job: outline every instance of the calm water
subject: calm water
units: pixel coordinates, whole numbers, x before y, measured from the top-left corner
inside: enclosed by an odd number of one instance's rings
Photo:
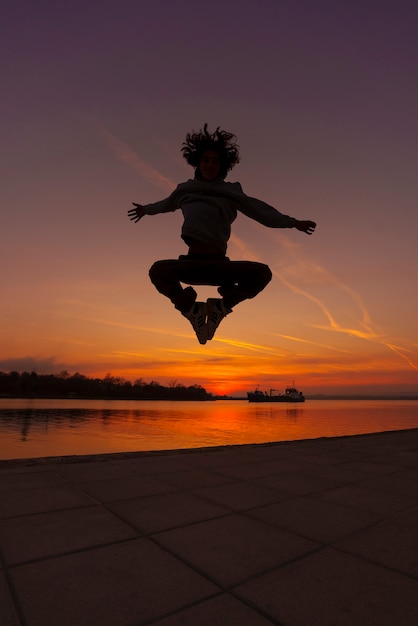
[[[171,449],[251,443],[259,443],[377,432],[418,427],[418,400],[380,400],[376,401],[354,400],[309,400],[302,405],[270,404],[259,405],[240,400],[207,402],[69,400],[42,400],[0,399],[0,459],[5,459]]]

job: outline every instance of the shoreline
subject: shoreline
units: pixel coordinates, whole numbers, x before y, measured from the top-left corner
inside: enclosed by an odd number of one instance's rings
[[[389,435],[399,433],[418,431],[417,427],[388,430],[350,435],[326,436],[292,440],[245,444],[229,444],[217,446],[206,446],[194,448],[176,448],[168,449],[105,453],[81,455],[69,455],[38,457],[29,457],[13,459],[0,459],[0,468],[21,466],[28,467],[54,464],[58,465],[84,463],[96,463],[108,461],[153,457],[160,457],[172,455],[184,455],[197,453],[224,452],[240,449],[244,451],[255,449],[279,447],[317,442],[330,442],[342,440],[373,437],[379,435]]]
[[[157,402],[198,402],[200,403],[222,401],[243,401],[248,402],[247,396],[220,396],[212,395],[214,397],[198,399],[194,398],[132,397],[126,396],[122,397],[88,396],[79,395],[73,396],[48,395],[32,396],[0,394],[0,400],[58,400],[69,401],[73,400],[114,401],[134,401]],[[400,401],[407,400],[418,401],[418,394],[389,394],[385,395],[381,394],[304,394],[306,400],[312,401],[317,400],[361,400],[365,401],[374,400],[379,400]]]

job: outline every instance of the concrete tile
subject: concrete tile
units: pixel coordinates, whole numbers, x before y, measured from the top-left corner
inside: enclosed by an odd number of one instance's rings
[[[304,462],[310,463],[314,465],[322,465],[326,466],[333,465],[337,465],[343,463],[344,459],[344,455],[341,454],[330,453],[326,454],[318,454],[318,451],[316,449],[315,453],[308,454],[304,454],[303,457]],[[351,455],[345,455],[346,456],[351,459]]]
[[[262,444],[258,445],[248,445],[226,447],[222,449],[212,449],[204,452],[198,451],[190,452],[183,458],[195,466],[215,469],[233,465],[247,464],[251,464],[287,458],[290,456],[294,456],[294,452],[288,450],[284,444],[273,444],[265,445]]]
[[[354,557],[328,548],[297,561],[276,569],[242,585],[235,590],[240,596],[281,624],[288,626],[400,626],[415,626],[418,622],[418,582],[409,578]]]
[[[28,626],[58,625],[63,626],[97,625],[104,626],[134,626],[152,621],[218,593],[217,587],[164,551],[160,549],[147,539],[138,539],[93,550],[16,567],[11,570]]]
[[[16,518],[0,520],[0,545],[5,560],[9,565],[48,557],[64,553],[124,540],[137,536],[137,532],[98,505],[71,510],[43,513]]]
[[[180,489],[191,489],[208,486],[215,485],[225,484],[229,482],[233,482],[232,478],[216,472],[191,467],[190,470],[178,472],[158,474],[158,479],[168,484],[176,487]]]
[[[407,478],[411,480],[418,481],[418,468],[410,468],[408,469],[398,473],[397,476]]]
[[[411,508],[415,503],[415,499],[401,494],[389,493],[381,491],[377,491],[371,487],[367,488],[360,484],[358,485],[347,485],[316,494],[312,497],[322,499],[349,507],[383,515],[390,514]]]
[[[261,573],[265,570],[307,553],[317,548],[319,544],[282,530],[277,529],[262,522],[236,514],[232,514],[228,516],[157,534],[153,536],[156,541],[222,585],[233,585]]]
[[[348,469],[354,469],[352,470],[373,474],[393,474],[405,468],[401,465],[395,465],[389,462],[385,463],[380,463],[368,461],[363,460],[363,461],[357,460],[359,461],[353,461],[343,464],[342,467],[346,467]]]
[[[142,476],[138,474],[122,478],[84,483],[83,488],[91,497],[97,499],[103,503],[120,500],[140,497],[173,491],[175,489],[160,481],[148,476]]]
[[[226,595],[221,595],[179,612],[166,618],[153,623],[153,626],[271,626],[272,622],[232,596]]]
[[[238,446],[236,447],[228,447],[219,449],[201,450],[191,450],[184,454],[182,458],[189,467],[192,466],[209,469],[212,469],[241,462],[243,455],[243,450]],[[251,449],[244,446],[246,449],[244,455],[250,464],[252,459],[246,455],[251,455]]]
[[[18,472],[16,473],[13,472],[8,474],[0,473],[0,497],[4,496],[5,493],[9,491],[15,491],[21,489],[41,488],[44,487],[59,486],[63,484],[63,481],[57,472],[35,472],[31,473],[27,472],[23,473]]]
[[[344,465],[335,465],[330,467],[320,466],[310,469],[309,474],[313,477],[317,477],[331,479],[341,485],[358,483],[371,477],[369,473],[368,473],[355,470]]]
[[[408,468],[413,468],[418,469],[418,450],[411,451],[407,451],[401,452],[396,456],[396,461],[403,465]]]
[[[418,505],[418,485],[416,481],[404,477],[397,473],[398,474],[392,475],[378,476],[362,481],[362,486],[365,488],[369,488],[388,493],[400,494],[415,500]]]
[[[263,505],[281,501],[290,497],[289,493],[284,492],[262,485],[258,485],[245,482],[235,482],[231,484],[203,488],[195,491],[197,495],[217,503],[234,511],[239,511],[249,509]]]
[[[222,468],[222,473],[233,478],[241,480],[250,480],[256,478],[284,473],[308,471],[312,468],[312,464],[304,462],[303,457],[299,459],[293,457],[274,460],[264,461],[257,463],[244,463],[227,466]]]
[[[7,498],[4,494],[0,499],[0,519],[9,517],[33,514],[42,512],[74,508],[92,505],[94,503],[91,499],[76,488],[66,484],[59,486],[53,486],[41,488],[25,489],[21,489],[11,492],[7,492]]]
[[[415,577],[418,579],[418,507],[375,525],[352,536],[336,543],[336,547],[362,557],[366,559]]]
[[[198,467],[208,469],[215,469],[240,462],[243,458],[251,464],[252,460],[253,449],[248,446],[226,446],[228,447],[205,449],[207,450],[189,450],[182,455],[182,458],[189,467]]]
[[[175,492],[142,498],[109,503],[109,508],[127,522],[146,534],[153,533],[221,516],[229,514],[230,510],[189,493],[181,492]]]
[[[294,473],[277,474],[260,478],[254,479],[252,483],[274,488],[286,492],[290,494],[301,495],[323,491],[340,485],[340,481],[331,477],[326,477],[312,476],[311,473],[298,472]]]
[[[321,456],[332,455],[339,455],[343,453],[345,454],[347,449],[347,438],[339,438],[323,437],[323,438],[303,440],[288,442],[287,445],[292,447],[295,453],[304,455],[303,456],[311,454],[316,455],[320,454]]]
[[[369,462],[374,463],[386,465],[387,464],[394,466],[400,467],[406,469],[411,466],[411,461],[414,457],[411,456],[410,453],[400,454],[396,451],[397,452],[381,452],[380,450],[376,450],[368,459]]]
[[[154,455],[150,456],[141,456],[137,458],[132,458],[117,462],[122,467],[129,467],[130,471],[136,473],[157,475],[161,473],[183,471],[190,469],[190,464],[183,458],[179,455]]]
[[[20,622],[11,597],[10,591],[3,573],[0,570],[0,622],[1,626],[20,626]]]
[[[378,515],[368,512],[351,509],[329,502],[318,500],[311,497],[301,497],[296,499],[258,508],[248,512],[250,516],[320,542],[329,543],[366,527],[380,519]]]
[[[91,462],[72,464],[66,464],[61,466],[58,470],[61,476],[65,477],[69,481],[81,484],[88,482],[116,479],[134,475],[134,473],[131,467],[126,464],[118,464],[114,462],[102,462]]]

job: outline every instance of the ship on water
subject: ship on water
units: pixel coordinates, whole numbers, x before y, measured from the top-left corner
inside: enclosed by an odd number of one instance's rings
[[[301,402],[305,402],[305,398],[302,392],[299,391],[296,387],[292,386],[293,387],[286,387],[285,392],[277,394],[275,389],[270,389],[270,392],[264,391],[257,389],[247,392],[248,401],[251,402],[263,403],[264,402],[286,402],[290,403]]]

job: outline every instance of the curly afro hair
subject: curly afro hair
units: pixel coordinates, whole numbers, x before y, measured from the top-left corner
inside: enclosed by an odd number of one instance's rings
[[[205,123],[204,128],[197,132],[187,133],[185,142],[182,145],[181,151],[188,164],[192,166],[196,169],[196,174],[199,175],[199,166],[203,153],[208,150],[216,151],[219,154],[221,162],[220,174],[224,179],[227,174],[240,160],[239,153],[239,147],[236,143],[236,136],[229,132],[222,130],[218,126],[212,134],[207,129],[207,123]]]

